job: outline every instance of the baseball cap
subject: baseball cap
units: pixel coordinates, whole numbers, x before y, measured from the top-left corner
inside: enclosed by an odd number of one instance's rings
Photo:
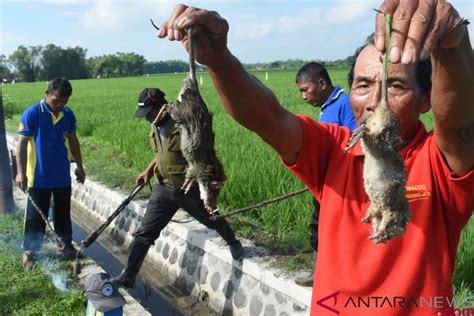
[[[160,89],[156,88],[145,88],[140,94],[138,100],[138,108],[134,115],[136,117],[144,117],[149,113],[153,106],[160,106],[167,103],[165,99],[165,95]]]
[[[98,311],[105,312],[109,311],[124,305],[125,301],[124,297],[118,292],[118,287],[116,283],[111,280],[111,276],[107,273],[97,273],[92,275],[86,280],[85,285],[85,291],[86,295],[93,305]]]

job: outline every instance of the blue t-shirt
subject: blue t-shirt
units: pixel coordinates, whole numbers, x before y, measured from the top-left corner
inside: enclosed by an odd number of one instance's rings
[[[75,132],[76,128],[76,119],[71,109],[64,107],[56,118],[46,104],[46,98],[30,107],[23,113],[17,134],[29,139],[28,144],[27,173],[28,183],[28,187],[41,188],[55,188],[69,186],[71,185],[70,166],[67,149],[65,145],[65,141],[69,133]]]
[[[347,126],[352,132],[357,126],[352,109],[349,102],[349,95],[342,90],[340,86],[336,86],[334,90],[326,102],[322,105],[320,117],[319,121],[327,123],[334,123],[343,126]]]

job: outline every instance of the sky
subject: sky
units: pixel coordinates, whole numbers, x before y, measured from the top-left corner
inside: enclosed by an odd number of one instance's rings
[[[155,29],[151,25],[149,19],[153,18],[155,24],[160,25],[169,17],[176,3],[180,3],[216,11],[228,21],[230,26],[228,45],[233,54],[245,63],[264,62],[299,58],[305,60],[328,60],[341,59],[353,54],[356,48],[361,45],[367,36],[374,31],[375,19],[374,8],[378,8],[382,0],[252,0],[210,0],[204,1],[126,0],[0,0],[0,54],[8,56],[20,45],[31,46],[53,44],[64,48],[78,46],[87,49],[87,57],[123,52],[127,53],[132,52],[142,55],[149,61],[160,61],[174,59],[187,60],[187,56],[180,43],[157,38]],[[469,27],[472,44],[474,39],[474,0],[452,0],[451,2],[461,15],[472,22]]]

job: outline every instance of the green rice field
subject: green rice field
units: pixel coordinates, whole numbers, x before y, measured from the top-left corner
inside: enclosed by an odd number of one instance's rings
[[[186,74],[169,74],[126,78],[77,80],[72,81],[74,91],[68,105],[74,110],[78,123],[78,134],[81,144],[85,168],[89,179],[94,179],[114,188],[119,188],[126,193],[133,187],[135,178],[153,158],[153,152],[149,147],[147,135],[149,126],[145,120],[133,117],[139,92],[146,87],[158,87],[163,90],[170,101],[176,98]],[[254,134],[237,124],[223,109],[208,74],[200,73],[196,77],[202,77],[201,94],[214,115],[214,128],[217,153],[223,164],[228,178],[220,195],[218,206],[224,213],[303,188],[303,184],[282,166],[273,150]],[[312,210],[311,195],[307,193],[278,203],[233,217],[230,221],[239,234],[273,250],[276,255],[286,256],[286,266],[290,268],[310,266],[311,262],[308,227]],[[265,80],[265,71],[253,73],[274,92],[282,105],[292,112],[305,114],[318,118],[319,111],[302,100],[294,82],[296,71],[268,71],[268,81]],[[43,97],[46,86],[45,82],[3,85],[3,96],[8,116],[6,123],[9,131],[15,131],[22,111]],[[464,233],[460,248],[456,281],[459,286],[464,280],[464,288],[474,288],[474,248],[472,244],[474,229],[474,222],[472,218]],[[329,69],[334,84],[340,85],[347,91],[347,69]],[[433,128],[432,113],[427,113],[422,118],[428,129]]]

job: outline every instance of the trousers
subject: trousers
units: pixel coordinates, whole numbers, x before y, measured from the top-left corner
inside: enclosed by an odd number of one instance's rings
[[[43,242],[46,224],[39,213],[34,207],[30,199],[33,199],[36,204],[48,219],[51,196],[53,197],[54,205],[52,218],[55,231],[65,245],[70,245],[72,241],[72,229],[70,213],[71,197],[71,186],[58,188],[29,188],[28,190],[30,197],[28,200],[25,212],[23,250],[39,251]]]
[[[141,226],[137,230],[134,234],[134,237],[143,243],[150,245],[154,244],[154,240],[158,239],[163,228],[169,223],[179,207],[183,209],[194,218],[207,227],[216,230],[222,238],[229,243],[236,240],[234,233],[225,219],[220,219],[215,221],[210,219],[209,213],[205,210],[203,202],[200,198],[199,188],[195,186],[185,195],[183,190],[161,184],[157,184],[153,188]]]
[[[314,207],[309,228],[310,226],[310,244],[313,250],[317,252],[318,244],[318,234],[319,220],[320,208],[320,204],[314,197],[313,199],[313,203]]]

